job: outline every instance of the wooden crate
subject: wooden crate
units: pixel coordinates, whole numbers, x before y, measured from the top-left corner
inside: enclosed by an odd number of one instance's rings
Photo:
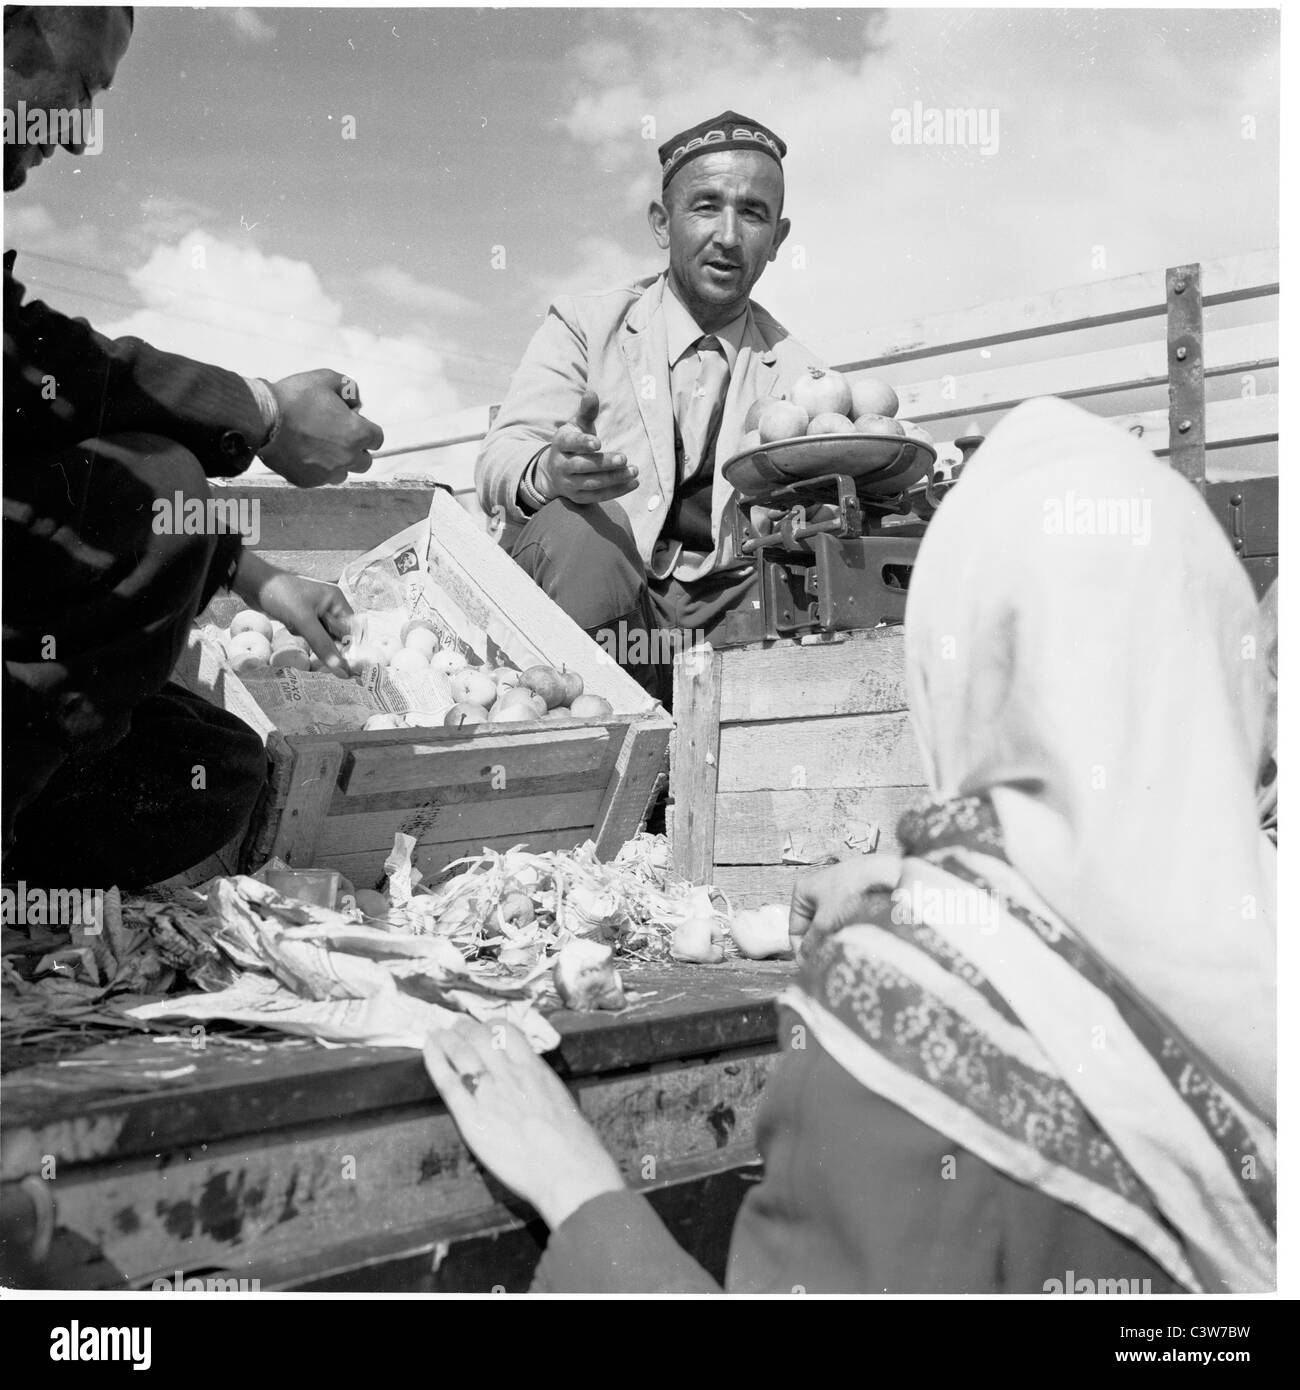
[[[588,691],[608,699],[617,717],[555,725],[494,725],[475,728],[289,735],[279,732],[236,676],[203,650],[195,652],[179,675],[192,687],[241,717],[264,736],[273,763],[268,785],[242,847],[246,867],[277,855],[292,865],[336,867],[359,887],[376,884],[398,831],[417,837],[416,863],[428,878],[464,855],[525,843],[535,851],[570,849],[592,838],[601,857],[610,855],[639,828],[663,771],[672,721],[665,712],[519,570],[448,494],[435,491],[429,509],[433,534],[429,562],[434,579],[478,628],[507,628],[522,637],[538,661],[579,671]],[[294,568],[294,554],[275,547],[277,563]]]
[[[907,711],[901,627],[855,632],[838,641],[806,643],[791,641],[719,651],[703,645],[677,657],[674,669],[675,732],[671,758],[672,836],[675,869],[693,882],[717,884],[738,907],[788,900],[801,859],[859,851],[872,826],[879,828],[876,852],[898,852],[895,828],[900,814],[924,796],[925,785]]]

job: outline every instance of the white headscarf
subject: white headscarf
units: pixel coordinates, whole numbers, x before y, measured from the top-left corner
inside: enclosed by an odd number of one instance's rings
[[[911,714],[932,788],[939,796],[987,794],[1002,821],[1009,859],[1038,894],[1209,1058],[1261,1116],[1275,1115],[1275,849],[1258,827],[1255,792],[1264,728],[1264,650],[1252,585],[1196,490],[1131,436],[1069,403],[1042,398],[1015,409],[990,435],[930,524],[911,583],[906,619]]]

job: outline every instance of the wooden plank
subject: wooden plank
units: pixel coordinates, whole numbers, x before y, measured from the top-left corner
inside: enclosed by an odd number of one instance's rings
[[[672,848],[674,873],[691,883],[709,883],[713,862],[714,821],[719,765],[719,722],[722,684],[720,655],[706,642],[682,653],[674,661],[674,709],[677,724],[673,757],[674,839]]]
[[[840,789],[726,792],[717,795],[714,849],[715,875],[719,865],[781,865],[788,847],[802,858],[815,859],[858,852],[868,826],[880,827],[875,852],[893,854],[901,852],[895,831],[902,814],[925,798],[926,787],[919,785]]]
[[[925,357],[1161,315],[1166,311],[1164,270],[1156,270],[916,319],[901,325],[868,332],[854,341],[853,359],[840,366],[841,371],[852,372]],[[1218,304],[1278,294],[1278,250],[1269,249],[1202,264],[1204,304]]]
[[[336,1117],[427,1102],[431,1091],[419,1054],[409,1049],[353,1046],[326,1050],[285,1038],[257,1051],[225,1046],[214,1032],[199,1049],[176,1039],[129,1035],[67,1061],[15,1067],[22,1049],[6,1058],[4,1131],[0,1139],[0,1177],[9,1182],[39,1171],[45,1154],[54,1157],[59,1168],[108,1162],[263,1132],[273,1127],[313,1126]],[[776,1046],[777,1032],[772,1000],[789,979],[790,963],[730,961],[716,967],[628,964],[622,968],[627,989],[642,997],[621,1013],[578,1014],[563,1009],[550,1016],[562,1041],[552,1060],[569,1079],[743,1048]]]
[[[795,645],[756,650],[729,650],[722,653],[720,720],[724,725],[745,720],[779,720],[827,715],[904,711],[907,707],[903,627],[892,627],[850,634],[847,640],[836,644]]]
[[[317,1293],[527,1293],[547,1237],[541,1221],[483,1225],[481,1218],[469,1218],[460,1229],[446,1220],[394,1237],[378,1232],[286,1266],[259,1266],[262,1290],[285,1289]],[[763,1172],[757,1152],[733,1143],[717,1154],[698,1156],[657,1169],[657,1179],[650,1184],[632,1183],[647,1199],[681,1249],[705,1268],[721,1284],[725,1282],[732,1233],[738,1210]]]
[[[294,574],[335,584],[347,565],[364,554],[369,547],[361,549],[269,549],[261,547],[253,547],[268,563]]]
[[[484,631],[516,634],[542,663],[570,668],[582,674],[586,690],[607,699],[618,716],[642,713],[663,709],[525,575],[503,550],[491,543],[457,503],[443,492],[436,492],[430,510],[431,533],[430,562],[432,576],[477,627]]]
[[[1278,436],[1278,395],[1239,398],[1208,403],[1206,407],[1206,449],[1216,449],[1277,440]],[[1158,455],[1168,454],[1170,434],[1167,409],[1104,417],[1134,434]]]
[[[486,847],[503,852],[519,844],[534,853],[574,850],[593,837],[593,826],[584,825],[565,829],[489,836],[422,847],[415,856],[415,862],[427,881],[434,879],[451,863],[460,859],[480,855]],[[338,869],[358,887],[377,887],[383,875],[383,866],[392,845],[387,848],[318,856],[317,862],[323,867]]]
[[[919,785],[926,781],[907,713],[885,713],[722,726],[719,742],[717,792],[777,791],[837,788],[898,787]]]
[[[255,505],[259,537],[254,549],[264,551],[346,551],[361,554],[427,516],[433,489],[429,486],[356,479],[344,484],[307,489],[297,488],[280,479],[224,481],[211,480],[212,496]]]
[[[614,723],[585,723],[575,726],[551,724],[540,729],[517,726],[518,733],[497,733],[508,726],[476,726],[476,730],[441,730],[403,733],[382,731],[369,735],[350,735],[347,744],[347,761],[339,788],[347,797],[406,790],[414,792],[479,783],[507,783],[586,771],[598,778],[612,767],[621,743],[621,725]]]
[[[794,866],[744,865],[718,865],[714,870],[713,884],[727,895],[734,909],[756,908],[771,903],[789,904],[796,879],[801,872],[812,872]]]
[[[374,1232],[481,1215],[486,1222],[510,1220],[511,1210],[500,1205],[500,1189],[472,1158],[430,1088],[426,1103],[389,1113],[337,1120],[326,1129],[281,1130],[184,1152],[59,1173],[58,1222],[98,1249],[133,1283],[197,1266],[247,1270]],[[775,1052],[746,1058],[680,1064],[660,1070],[582,1081],[572,1086],[579,1106],[628,1176],[640,1177],[647,1156],[659,1167],[708,1156],[733,1143],[745,1161],[751,1161],[754,1121]]]
[[[320,823],[315,853],[318,860],[378,848],[386,854],[393,848],[395,833],[414,835],[418,846],[433,846],[441,842],[505,836],[527,837],[533,833],[594,824],[606,792],[602,786],[589,786],[579,791],[518,797],[504,791],[472,799],[439,796],[420,799],[399,809],[357,814],[329,815]]]
[[[349,795],[341,790],[336,791],[330,810],[331,817],[379,812],[410,811],[432,801],[443,804],[499,800],[506,791],[515,799],[552,797],[577,792],[595,792],[606,785],[613,762],[612,755],[604,772],[579,768],[539,777],[508,777],[504,783],[477,779],[462,786],[451,785],[437,788],[413,791],[409,789],[362,795]]]
[[[628,725],[626,736],[619,750],[613,776],[608,781],[595,817],[594,830],[597,857],[603,861],[612,859],[624,843],[635,835],[645,819],[661,773],[666,763],[668,744],[671,727],[667,721],[638,721]]]
[[[294,867],[308,867],[316,863],[315,847],[335,789],[343,760],[344,750],[339,742],[323,742],[307,748],[296,747],[288,784],[270,853]]]
[[[1099,351],[1018,364],[982,372],[949,375],[899,387],[900,416],[920,422],[948,419],[1007,409],[1029,398],[1048,395],[1069,399],[1163,386],[1168,380],[1165,341],[1161,339]],[[1278,323],[1273,321],[1218,330],[1205,336],[1206,378],[1268,370],[1278,366]]]

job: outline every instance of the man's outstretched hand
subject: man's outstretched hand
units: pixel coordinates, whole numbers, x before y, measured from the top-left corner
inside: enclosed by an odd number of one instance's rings
[[[538,462],[534,486],[543,499],[565,498],[577,504],[598,504],[629,493],[637,487],[637,473],[622,453],[604,454],[595,431],[600,399],[594,391],[586,390],[575,416],[556,431],[550,447]]]
[[[354,382],[330,369],[317,369],[290,376],[270,385],[281,412],[281,425],[273,441],[259,455],[272,470],[300,488],[344,482],[350,473],[364,473],[371,466],[371,452],[383,446],[383,430],[359,413],[360,397]]]

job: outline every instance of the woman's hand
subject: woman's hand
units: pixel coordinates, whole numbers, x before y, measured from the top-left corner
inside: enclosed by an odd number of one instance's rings
[[[590,1198],[624,1187],[621,1173],[558,1076],[533,1050],[521,1032],[511,1024],[486,1025],[466,1018],[428,1036],[423,1054],[429,1072],[468,1147],[498,1179],[531,1204],[553,1230]]]
[[[337,586],[280,570],[253,552],[244,549],[231,587],[246,603],[285,625],[289,631],[304,639],[323,664],[337,677],[347,679],[352,674],[333,639],[348,636],[353,610]]]
[[[802,937],[813,929],[830,931],[866,920],[869,894],[874,890],[894,890],[901,872],[901,860],[895,856],[871,855],[858,857],[797,877],[793,891],[790,915],[790,936],[797,953]]]

